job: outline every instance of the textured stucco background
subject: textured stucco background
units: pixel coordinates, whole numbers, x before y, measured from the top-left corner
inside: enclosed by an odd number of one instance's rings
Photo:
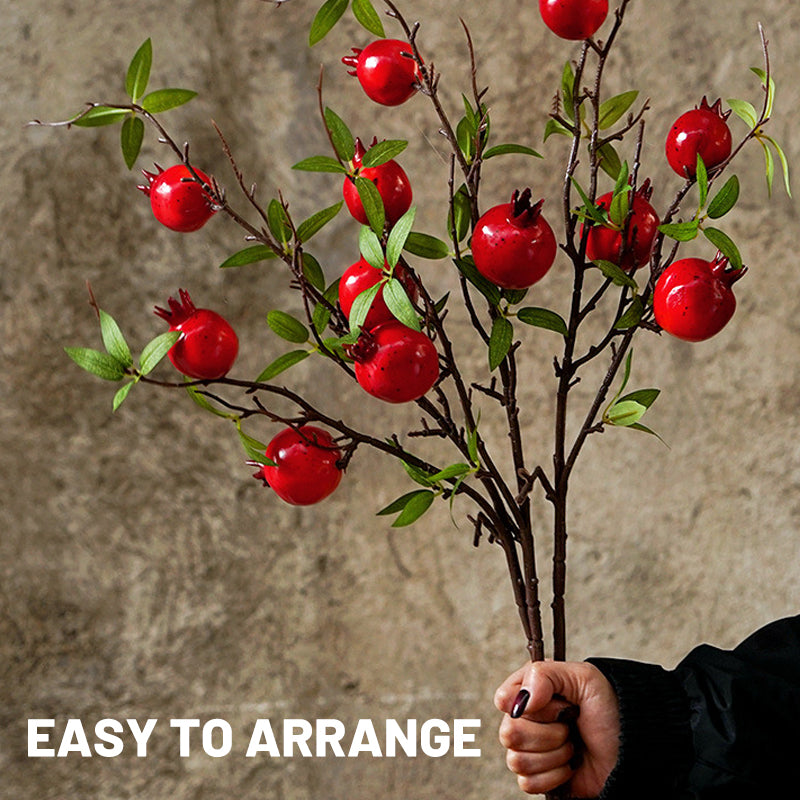
[[[311,52],[305,35],[318,2],[295,0],[278,10],[258,0],[127,0],[1,0],[0,105],[2,109],[0,459],[3,488],[0,540],[0,797],[21,800],[281,798],[512,798],[519,795],[496,741],[492,689],[526,655],[500,551],[487,545],[473,551],[468,523],[454,529],[443,503],[412,529],[394,530],[373,512],[410,486],[394,464],[360,452],[336,496],[318,507],[299,510],[281,504],[250,477],[232,427],[199,411],[184,395],[139,387],[112,416],[113,387],[79,371],[64,356],[64,345],[99,345],[97,325],[86,300],[86,280],[137,348],[163,328],[150,310],[181,286],[225,313],[241,334],[240,374],[255,375],[285,347],[264,325],[265,311],[298,303],[277,270],[261,265],[223,273],[216,265],[243,245],[238,229],[220,217],[192,237],[158,228],[118,153],[117,131],[25,128],[28,119],[66,119],[88,100],[122,100],[123,69],[142,39],[152,36],[155,54],[152,85],[193,87],[201,97],[164,118],[178,140],[190,140],[194,158],[233,190],[233,179],[209,120],[219,122],[248,178],[269,198],[281,188],[299,218],[336,200],[337,179],[291,172],[290,164],[326,149],[315,108],[319,64],[326,64],[326,99],[360,135],[412,140],[402,160],[414,183],[421,229],[442,235],[447,166],[431,107],[421,96],[397,110],[374,107],[346,76],[337,58],[368,38],[350,19]],[[730,646],[757,626],[798,608],[800,488],[797,217],[778,180],[768,203],[760,148],[753,143],[738,162],[743,198],[724,226],[740,244],[751,272],[737,287],[739,310],[732,324],[713,341],[694,346],[645,334],[637,345],[632,386],[659,386],[663,393],[647,419],[668,443],[628,431],[610,431],[590,442],[572,482],[569,600],[570,656],[615,655],[672,664],[700,640]],[[637,88],[652,99],[643,169],[656,183],[655,203],[665,207],[681,182],[664,166],[660,145],[672,118],[705,95],[761,100],[750,66],[760,64],[759,20],[770,38],[779,99],[771,131],[797,162],[799,11],[794,0],[634,1],[607,75],[609,91]],[[543,28],[534,2],[408,0],[401,8],[422,23],[420,45],[441,70],[443,100],[455,116],[470,84],[459,14],[472,28],[497,141],[523,141],[541,149],[547,160],[497,159],[485,167],[484,206],[529,183],[556,209],[565,140],[540,140],[562,63],[578,51]],[[258,717],[373,719],[481,718],[481,759],[243,759],[247,734]],[[102,717],[159,718],[146,761],[127,751],[117,759],[27,759],[26,720],[31,717],[80,718],[90,725]],[[330,371],[308,361],[291,373],[292,384],[324,406],[353,414],[371,431],[414,426],[414,411],[375,404]],[[553,334],[528,334],[520,401],[532,458],[550,459]],[[179,759],[167,719],[223,717],[234,726],[234,754],[221,760],[204,756]],[[356,258],[355,225],[343,215],[311,247],[331,277]],[[535,291],[534,303],[565,310],[570,277],[557,269]],[[474,375],[483,364],[464,323],[455,319],[454,334]],[[452,285],[452,272],[443,261],[420,266],[437,295]],[[139,166],[169,158],[149,134]],[[483,424],[503,437],[488,401]],[[549,557],[545,540],[539,559],[544,579]],[[536,512],[544,534],[550,510]]]

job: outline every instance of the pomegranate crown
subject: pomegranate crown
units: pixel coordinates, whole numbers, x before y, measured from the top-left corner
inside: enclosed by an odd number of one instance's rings
[[[147,181],[147,184],[143,185],[138,185],[137,188],[149,197],[151,190],[151,186],[154,181],[164,170],[159,164],[155,163],[154,165],[157,171],[154,173],[143,169],[142,173]]]
[[[354,148],[353,165],[357,168],[361,166],[362,160],[368,149],[375,146],[378,142],[377,136],[373,136],[372,142],[370,143],[369,148],[365,147],[361,139],[357,136],[354,142]]]
[[[719,97],[713,104],[709,104],[707,97],[704,95],[700,103],[696,108],[699,110],[705,110],[717,115],[723,120],[727,120],[731,113],[731,109],[725,112],[722,109],[722,101]]]
[[[510,204],[511,208],[510,219],[522,227],[529,226],[535,224],[541,214],[541,210],[544,203],[544,199],[539,200],[536,204],[531,204],[531,199],[532,193],[530,188],[526,188],[521,193],[518,189],[513,192]]]
[[[183,289],[179,289],[179,301],[172,297],[168,299],[169,310],[156,306],[154,310],[155,314],[168,322],[172,325],[179,325],[191,316],[196,312],[196,308],[187,290]]]
[[[357,69],[359,58],[363,50],[363,48],[352,47],[353,55],[349,55],[342,57],[341,61],[347,66],[352,68],[347,72],[350,76],[357,77]]]
[[[730,287],[747,273],[747,266],[742,266],[738,268],[729,268],[729,258],[719,250],[710,264],[712,274],[726,285]]]

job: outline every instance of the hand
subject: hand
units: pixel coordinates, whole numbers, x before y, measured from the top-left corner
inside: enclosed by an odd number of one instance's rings
[[[507,751],[506,761],[509,769],[517,774],[519,787],[528,794],[548,792],[568,782],[571,796],[581,798],[597,797],[618,759],[620,727],[618,703],[615,692],[603,674],[593,665],[583,662],[556,662],[549,661],[528,664],[510,675],[495,693],[495,705],[506,714],[500,726],[499,739]],[[570,727],[563,718],[574,714],[569,704],[577,707],[578,717],[573,727],[580,738],[577,754],[575,745],[570,739]],[[529,693],[524,712],[518,719],[510,716],[516,704],[519,711],[520,689]],[[575,755],[578,763],[570,763]]]

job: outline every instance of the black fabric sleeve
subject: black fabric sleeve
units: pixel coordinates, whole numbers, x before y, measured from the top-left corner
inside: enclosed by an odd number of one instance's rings
[[[619,698],[621,723],[620,756],[599,800],[749,800],[766,796],[797,797],[797,780],[792,770],[800,744],[800,615],[770,623],[730,651],[704,645],[693,650],[672,672],[658,666],[614,659],[588,659],[607,676]]]

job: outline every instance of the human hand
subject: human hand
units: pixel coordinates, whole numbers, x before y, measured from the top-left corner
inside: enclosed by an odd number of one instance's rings
[[[497,707],[505,713],[499,732],[500,741],[507,750],[506,761],[510,770],[516,773],[519,786],[525,792],[531,794],[548,792],[568,782],[571,796],[579,798],[597,797],[618,759],[620,727],[618,701],[613,688],[598,668],[586,662],[558,662],[548,661],[527,664],[509,676],[497,690],[494,700]],[[576,707],[578,716],[574,726],[580,739],[578,754],[570,737],[568,721],[577,712],[569,707]],[[579,763],[571,763],[577,754]]]

